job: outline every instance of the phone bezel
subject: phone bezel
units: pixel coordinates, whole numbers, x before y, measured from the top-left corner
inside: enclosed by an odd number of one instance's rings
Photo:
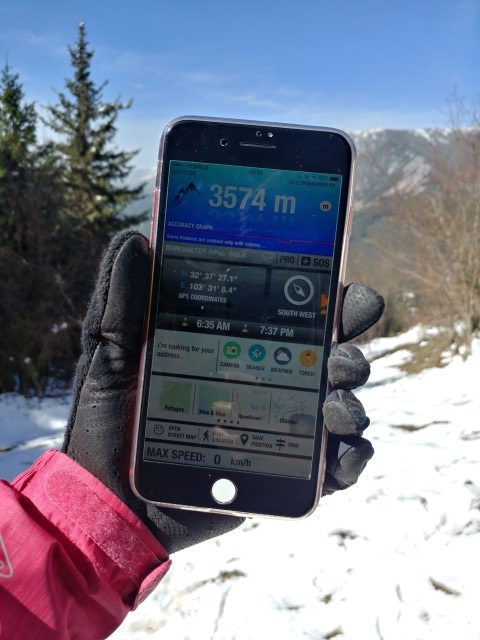
[[[309,515],[317,506],[324,474],[326,434],[321,413],[321,406],[327,390],[326,363],[330,345],[335,341],[342,294],[347,249],[351,223],[351,203],[354,167],[356,154],[353,142],[347,134],[336,129],[264,122],[193,117],[182,117],[171,121],[164,130],[160,144],[152,219],[151,239],[152,269],[151,292],[140,370],[130,478],[132,489],[140,499],[160,506],[236,515],[300,518]],[[329,308],[325,329],[325,343],[317,424],[318,433],[315,440],[311,476],[307,479],[166,463],[143,461],[144,425],[150,378],[145,372],[151,365],[157,310],[154,292],[158,290],[162,256],[157,240],[163,233],[166,187],[170,160],[178,160],[341,174],[342,184],[331,279]],[[221,505],[215,502],[211,494],[212,483],[221,478],[232,479],[239,490],[233,503]]]

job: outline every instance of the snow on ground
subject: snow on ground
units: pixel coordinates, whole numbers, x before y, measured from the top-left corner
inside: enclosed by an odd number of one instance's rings
[[[0,477],[10,480],[24,470],[44,451],[50,448],[60,448],[70,406],[70,397],[38,399],[34,398],[27,399],[13,394],[0,394]]]
[[[172,569],[159,587],[110,638],[114,640],[256,640],[267,638],[278,640],[338,638],[342,640],[440,640],[447,639],[480,640],[479,573],[480,541],[480,397],[478,386],[480,363],[480,343],[475,343],[473,353],[465,362],[457,356],[445,367],[406,377],[398,368],[410,354],[399,346],[422,339],[418,329],[394,339],[375,340],[363,349],[373,362],[371,380],[358,394],[373,422],[367,433],[377,451],[355,488],[324,498],[314,516],[298,522],[249,519],[239,530],[174,555]],[[0,457],[0,474],[10,478],[34,459],[45,446],[58,445],[69,408],[66,401],[27,402],[11,396],[0,396],[0,449],[22,443]]]

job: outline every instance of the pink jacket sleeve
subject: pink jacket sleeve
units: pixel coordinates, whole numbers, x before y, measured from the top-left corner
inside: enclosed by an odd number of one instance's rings
[[[166,552],[142,522],[109,490],[93,476],[60,452],[51,451],[42,455],[35,464],[11,483],[0,481],[0,638],[7,640],[26,638],[34,640],[104,639],[117,628],[128,612],[149,594],[165,574],[170,564]]]

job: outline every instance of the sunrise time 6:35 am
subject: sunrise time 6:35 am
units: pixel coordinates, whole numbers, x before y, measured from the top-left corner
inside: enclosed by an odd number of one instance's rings
[[[278,194],[274,194],[267,199],[266,189],[262,187],[257,189],[251,187],[243,186],[212,184],[210,188],[212,195],[209,200],[209,205],[216,208],[221,207],[228,209],[235,209],[244,210],[248,208],[257,208],[259,212],[263,212],[265,208],[273,201],[273,213],[294,214],[296,207],[296,198],[294,195]]]

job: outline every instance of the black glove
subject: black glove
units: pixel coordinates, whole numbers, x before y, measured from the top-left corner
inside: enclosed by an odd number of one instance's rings
[[[328,375],[331,391],[324,402],[323,409],[324,421],[329,432],[327,447],[326,473],[321,495],[328,495],[338,490],[347,488],[354,484],[374,453],[371,443],[360,436],[369,424],[369,420],[361,403],[350,390],[365,384],[370,374],[370,366],[359,349],[351,344],[343,344],[347,340],[351,340],[365,331],[379,319],[384,309],[384,300],[375,290],[358,284],[351,284],[345,289],[339,335],[339,344],[333,347],[328,362]]]
[[[102,261],[95,289],[85,318],[82,336],[82,351],[77,367],[74,385],[73,403],[62,451],[95,476],[116,494],[150,529],[167,551],[171,553],[234,529],[242,523],[244,518],[171,509],[160,509],[137,498],[129,487],[129,467],[138,370],[144,317],[148,296],[150,267],[147,240],[137,232],[125,232],[113,239]],[[355,410],[338,393],[336,397],[329,396],[327,425],[336,431],[345,411],[349,417],[346,435],[331,436],[333,455],[328,447],[329,461],[326,488],[328,493],[353,483],[373,453],[370,445],[367,451],[366,441],[358,437],[367,424],[364,412]],[[365,298],[350,296],[348,289],[345,301],[342,337],[349,338],[371,326],[381,315],[383,301],[374,291],[355,285]],[[334,355],[332,361],[338,360],[339,375],[355,383],[349,385],[342,381],[335,387],[352,388],[364,382],[369,373],[359,376],[359,370],[368,371],[368,364],[355,351],[354,357],[342,357],[342,362]]]

